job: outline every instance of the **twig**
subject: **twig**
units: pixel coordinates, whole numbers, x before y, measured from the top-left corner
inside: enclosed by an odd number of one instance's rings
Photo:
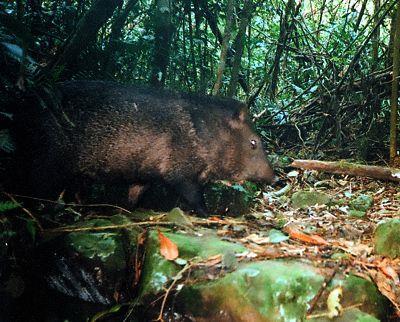
[[[307,315],[306,319],[308,320],[311,319],[323,317],[326,317],[330,314],[327,312],[323,312],[321,313],[320,313],[312,315]],[[358,304],[351,305],[347,307],[343,308],[343,312],[351,309],[359,307],[363,305],[362,303],[356,303]]]
[[[169,225],[178,225],[177,223],[171,222],[159,222],[149,221],[145,221],[143,222],[138,222],[116,225],[99,226],[95,227],[63,227],[47,230],[44,232],[48,233],[73,232],[94,231],[98,231],[114,229],[120,229],[138,226],[160,225],[168,226]]]
[[[59,201],[57,201],[46,199],[33,197],[24,195],[14,194],[8,194],[7,192],[7,195],[11,195],[17,197],[33,200],[39,201],[56,204],[61,204],[66,206],[85,207],[108,207],[117,209],[129,214],[131,214],[131,211],[119,206],[110,204],[85,204],[67,203],[63,203]]]
[[[40,223],[32,213],[26,208],[21,205],[21,209],[34,221],[39,229],[40,232],[42,233],[44,230],[41,224]],[[7,197],[15,203],[20,205],[12,195],[6,192],[3,192]]]
[[[171,284],[167,289],[164,295],[164,297],[161,305],[160,312],[158,318],[154,321],[163,321],[162,315],[163,315],[164,308],[169,294],[175,285],[178,280],[182,278],[182,274],[184,273],[194,265],[191,263],[189,263],[185,265],[185,267],[176,274]]]
[[[309,309],[307,311],[307,316],[311,314],[315,307],[318,301],[322,295],[324,291],[328,285],[332,280],[338,271],[339,265],[338,263],[334,268],[332,273],[327,277],[317,293],[311,301],[309,305],[310,305]]]
[[[141,222],[134,222],[125,224],[113,225],[102,226],[92,227],[73,227],[69,226],[61,227],[53,229],[45,230],[46,233],[59,233],[64,232],[62,233],[89,231],[98,231],[114,229],[120,229],[138,226],[151,226],[153,225],[168,226],[172,225],[186,227],[182,225],[175,222],[149,221],[143,221]],[[199,225],[208,225],[212,224],[221,225],[231,224],[234,223],[226,220],[219,222],[207,220],[202,220],[204,221],[197,220],[192,222]],[[245,222],[236,222],[235,220],[234,224],[245,224]]]

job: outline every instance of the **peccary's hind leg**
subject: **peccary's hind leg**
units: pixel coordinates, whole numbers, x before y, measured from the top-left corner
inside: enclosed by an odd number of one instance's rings
[[[149,185],[133,184],[129,186],[128,194],[128,198],[129,202],[132,206],[136,206],[136,205],[138,201],[142,195],[144,191],[148,189]]]
[[[181,182],[175,186],[177,190],[187,202],[190,207],[198,214],[203,217],[207,215],[206,208],[203,197],[202,191],[202,187],[198,183],[192,182]]]

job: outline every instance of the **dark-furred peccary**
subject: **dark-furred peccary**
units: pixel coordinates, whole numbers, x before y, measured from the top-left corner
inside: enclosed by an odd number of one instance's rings
[[[271,182],[274,178],[274,174],[266,158],[260,138],[255,133],[247,117],[245,105],[235,100],[179,93],[144,87],[122,85],[117,83],[96,81],[71,81],[58,84],[63,114],[66,120],[57,121],[53,114],[45,110],[40,114],[37,126],[41,130],[35,134],[37,143],[33,143],[33,159],[32,180],[35,186],[35,192],[43,196],[57,195],[65,189],[74,192],[91,182],[101,182],[107,185],[118,184],[127,184],[126,198],[134,204],[147,186],[157,182],[165,183],[176,190],[194,210],[203,215],[205,211],[202,193],[202,188],[206,182],[220,179]]]

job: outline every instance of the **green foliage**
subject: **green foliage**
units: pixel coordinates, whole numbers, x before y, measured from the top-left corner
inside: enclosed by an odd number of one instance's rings
[[[93,258],[97,257],[104,261],[111,255],[115,252],[117,246],[116,239],[117,233],[104,233],[70,233],[69,237],[72,246],[80,253],[89,258]]]
[[[390,54],[390,34],[391,16],[395,1],[385,1],[377,14],[371,5],[361,12],[361,2],[323,1],[300,2],[286,18],[285,12],[288,1],[259,2],[253,1],[244,38],[237,37],[246,1],[238,1],[234,13],[233,29],[222,84],[221,94],[226,94],[231,80],[237,44],[243,39],[243,54],[241,60],[237,98],[244,101],[251,98],[251,112],[256,115],[257,127],[268,147],[300,150],[303,156],[322,155],[322,149],[344,157],[375,159],[382,155],[386,141],[389,108],[385,77],[375,79],[372,73],[380,70],[384,73]],[[137,2],[127,0],[100,29],[93,41],[87,43],[70,65],[57,64],[57,57],[72,37],[82,19],[90,10],[92,3],[74,0],[67,2],[42,1],[39,8],[30,2],[0,1],[0,84],[0,103],[4,107],[17,88],[32,87],[67,79],[110,79],[130,83],[146,83],[151,77],[158,49],[167,63],[165,87],[203,93],[210,93],[216,78],[216,71],[219,63],[221,42],[226,22],[226,1],[166,1],[161,11],[170,27],[171,42],[161,49],[156,46],[159,32],[165,32],[161,21],[157,20],[157,7],[154,1],[145,0]],[[374,27],[375,13],[381,21],[378,43],[378,58],[372,58],[374,40],[370,36]],[[12,150],[9,138],[3,131],[0,140],[0,149],[8,152]],[[272,73],[278,67],[276,96],[270,96]],[[278,50],[282,29],[287,33],[280,57]],[[45,77],[38,77],[51,64],[55,65]]]
[[[0,203],[0,213],[2,213],[6,212],[10,210],[16,209],[21,207],[21,205],[17,203],[10,201],[3,201],[1,202]]]

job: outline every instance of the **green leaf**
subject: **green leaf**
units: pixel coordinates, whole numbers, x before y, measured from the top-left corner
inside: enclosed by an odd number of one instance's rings
[[[283,241],[285,241],[289,239],[290,238],[279,230],[275,229],[271,229],[269,232],[269,241],[272,243],[279,243]]]
[[[95,322],[113,313],[118,313],[121,308],[123,306],[118,304],[112,307],[108,310],[102,311],[95,314],[90,320],[90,322]]]

